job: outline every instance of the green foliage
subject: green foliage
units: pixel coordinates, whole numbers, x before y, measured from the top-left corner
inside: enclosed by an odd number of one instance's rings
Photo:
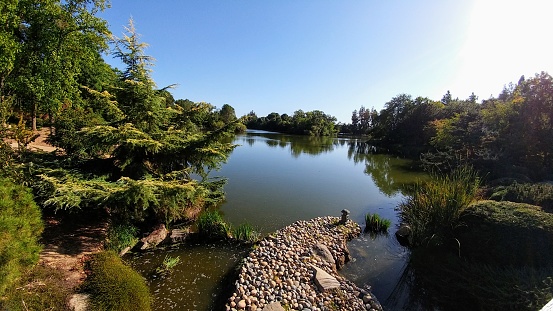
[[[479,201],[468,208],[463,214],[461,220],[464,225],[456,228],[456,235],[461,244],[461,255],[488,264],[542,267],[550,267],[553,260],[553,214],[545,212],[540,207],[522,203],[487,201]]]
[[[180,257],[178,256],[174,257],[166,255],[162,263],[159,267],[155,268],[157,273],[165,274],[170,273],[174,268],[180,261]]]
[[[232,229],[232,236],[236,239],[240,241],[242,241],[250,243],[256,242],[259,238],[260,234],[255,229],[253,226],[247,223],[242,223],[244,224],[241,224],[237,227]]]
[[[413,245],[418,246],[430,244],[439,245],[452,238],[454,228],[458,226],[461,214],[476,197],[480,182],[476,173],[472,168],[461,167],[446,175],[435,175],[428,181],[419,183],[414,187],[412,195],[407,200],[400,204],[400,217],[402,221],[409,224],[412,230]]]
[[[280,115],[274,112],[266,116],[268,117],[257,118],[254,112],[252,112],[244,118],[247,128],[264,130],[284,133],[304,135],[315,136],[332,136],[337,133],[336,122],[336,118],[318,110],[307,112],[303,112],[302,109],[294,112],[294,116],[289,116],[286,114]]]
[[[19,311],[38,310],[66,310],[67,297],[72,293],[67,287],[64,272],[45,265],[36,265],[29,271],[24,274],[14,285],[9,288],[4,297],[0,301],[0,309],[5,310]]]
[[[35,203],[29,189],[22,186],[16,185],[6,179],[0,179],[0,296],[8,289],[26,269],[37,262],[40,250],[38,239],[42,233],[43,227],[40,210]]]
[[[198,216],[197,223],[198,233],[202,236],[211,239],[227,239],[230,235],[230,227],[223,219],[220,213],[216,210],[207,210]]]
[[[521,184],[516,182],[506,186],[499,186],[494,188],[490,197],[491,200],[502,201],[507,201],[530,204],[540,206],[549,211],[553,211],[553,184],[541,183],[537,184],[523,183]]]
[[[108,250],[112,250],[119,253],[125,248],[134,246],[138,241],[137,235],[139,231],[136,227],[130,224],[119,224],[109,228],[107,240],[104,247]]]
[[[387,219],[381,218],[378,214],[374,213],[376,214],[367,213],[365,216],[365,232],[380,233],[386,233],[391,225],[391,221]]]
[[[89,263],[90,274],[87,278],[84,284],[84,289],[91,294],[92,310],[102,311],[133,310],[151,310],[152,299],[145,281],[140,275],[129,266],[125,265],[115,252],[107,251],[95,254]]]

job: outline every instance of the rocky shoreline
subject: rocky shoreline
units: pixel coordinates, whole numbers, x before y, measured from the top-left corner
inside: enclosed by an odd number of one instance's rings
[[[235,283],[236,288],[226,305],[227,311],[244,310],[256,311],[287,310],[314,311],[321,310],[383,310],[376,298],[366,289],[359,288],[352,282],[340,276],[337,272],[350,258],[346,243],[361,233],[361,227],[352,221],[329,216],[316,218],[308,221],[299,221],[278,231],[263,239],[244,260]]]

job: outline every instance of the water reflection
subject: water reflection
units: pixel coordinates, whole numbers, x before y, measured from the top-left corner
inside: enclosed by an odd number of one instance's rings
[[[399,194],[407,195],[410,188],[417,180],[427,178],[426,174],[420,171],[413,161],[409,160],[382,154],[376,154],[376,148],[364,141],[355,140],[348,143],[348,158],[356,163],[365,163],[365,174],[369,175],[382,193],[388,196],[393,196]]]

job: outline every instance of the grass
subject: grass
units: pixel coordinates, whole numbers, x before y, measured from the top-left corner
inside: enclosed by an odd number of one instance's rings
[[[139,230],[135,227],[129,224],[120,224],[109,228],[107,240],[105,244],[105,249],[112,250],[118,253],[125,249],[125,248],[134,246],[138,241],[137,235]]]
[[[387,219],[381,218],[379,215],[375,213],[376,214],[367,213],[365,216],[365,232],[378,233],[386,233],[391,225],[391,221]]]
[[[83,287],[85,291],[91,294],[92,311],[109,311],[142,310],[146,311],[151,310],[151,305],[152,299],[144,278],[129,266],[125,265],[116,253],[112,251],[106,251],[95,254],[88,264],[89,265],[90,273],[85,282]]]
[[[71,292],[65,284],[65,277],[62,272],[50,267],[41,265],[37,265],[22,275],[14,285],[7,290],[5,296],[0,301],[0,309],[14,311],[41,310],[67,310],[66,303],[67,299]]]
[[[413,193],[407,200],[400,204],[400,217],[403,222],[409,224],[412,230],[412,246],[417,246],[426,245],[430,243],[439,245],[453,238],[453,231],[459,224],[459,219],[461,214],[476,198],[479,186],[479,179],[476,173],[472,168],[463,167],[453,171],[447,175],[435,175],[430,179],[424,182],[420,182],[415,185]]]
[[[215,210],[207,210],[199,216],[197,221],[198,233],[202,236],[211,239],[227,239],[230,235],[230,227],[223,219],[219,211]]]
[[[248,223],[245,223],[241,224],[232,230],[233,232],[233,237],[238,240],[250,243],[254,243],[258,240],[260,235],[258,231],[256,231],[254,227]]]
[[[156,270],[157,273],[166,274],[171,272],[174,268],[180,261],[180,257],[179,256],[173,257],[166,255],[162,263]]]

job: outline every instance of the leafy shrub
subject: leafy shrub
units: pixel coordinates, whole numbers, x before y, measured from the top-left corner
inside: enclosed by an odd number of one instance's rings
[[[387,219],[381,218],[378,214],[374,213],[376,214],[367,213],[365,216],[365,232],[380,233],[388,232],[387,231],[391,224],[391,221]]]
[[[34,201],[32,195],[28,189],[22,186],[17,185],[6,179],[0,179],[0,297],[4,293],[6,289],[12,285],[25,269],[29,267],[38,261],[39,253],[41,249],[37,241],[41,234],[43,229],[43,225],[40,210]]]
[[[198,216],[197,225],[199,234],[205,237],[213,239],[219,239],[228,238],[230,229],[229,225],[225,223],[220,213],[216,210],[207,210]]]
[[[145,281],[140,275],[129,266],[125,265],[116,253],[112,251],[105,251],[97,254],[89,261],[90,274],[85,281],[84,287],[91,295],[92,308],[97,311],[142,310],[146,311],[151,310],[151,305],[152,299]]]
[[[232,230],[233,232],[233,237],[238,240],[252,243],[258,240],[259,238],[259,233],[255,230],[253,226],[247,223],[245,223],[241,224]]]
[[[138,242],[138,238],[136,236],[138,233],[138,228],[135,227],[129,224],[119,224],[109,228],[108,234],[108,238],[105,244],[106,249],[115,251],[119,253],[120,252],[127,247],[132,247]]]
[[[416,184],[412,195],[404,202],[400,204],[400,216],[403,222],[408,223],[412,230],[412,243],[415,247],[431,241],[438,245],[447,239],[452,237],[453,230],[459,223],[459,218],[461,214],[476,197],[480,182],[476,173],[472,168],[462,167],[451,172],[450,174],[441,176],[435,175],[428,181]]]

